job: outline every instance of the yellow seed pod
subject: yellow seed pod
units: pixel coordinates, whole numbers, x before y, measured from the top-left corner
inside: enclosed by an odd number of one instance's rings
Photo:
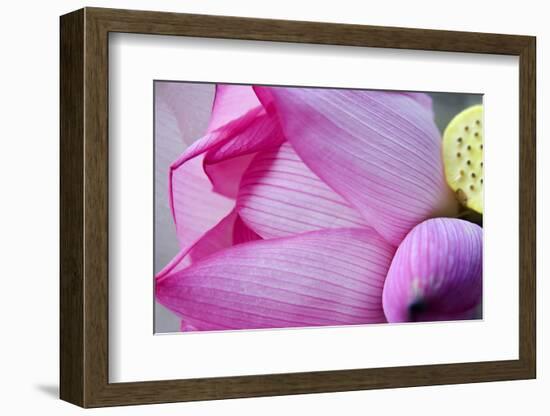
[[[479,213],[483,213],[483,110],[483,105],[475,105],[464,110],[453,118],[445,130],[443,137],[443,157],[446,180],[452,190],[456,192],[457,198],[463,205]]]

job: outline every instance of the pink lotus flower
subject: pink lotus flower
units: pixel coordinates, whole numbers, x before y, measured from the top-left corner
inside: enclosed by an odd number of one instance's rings
[[[457,200],[444,179],[440,134],[434,122],[430,98],[425,94],[348,90],[218,85],[209,125],[204,136],[189,146],[170,168],[169,196],[181,252],[156,276],[156,300],[182,318],[182,330],[206,330],[337,325],[471,318],[481,302],[482,233],[480,226],[452,217],[458,214]]]

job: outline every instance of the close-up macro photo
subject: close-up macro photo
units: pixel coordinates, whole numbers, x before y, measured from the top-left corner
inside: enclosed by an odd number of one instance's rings
[[[154,81],[155,114],[155,332],[179,332],[354,325],[482,319],[483,277],[483,95],[467,94],[219,84]]]

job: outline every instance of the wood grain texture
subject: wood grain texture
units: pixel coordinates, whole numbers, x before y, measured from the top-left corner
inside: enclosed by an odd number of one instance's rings
[[[520,167],[519,193],[520,197],[519,216],[519,231],[520,235],[519,254],[519,303],[520,307],[519,328],[519,336],[520,340],[519,351],[520,359],[532,378],[536,378],[536,41],[534,37],[520,53],[520,101],[519,105],[520,121],[519,131],[520,141],[519,145]]]
[[[536,373],[535,296],[536,201],[535,188],[535,37],[334,24],[90,8],[86,8],[61,17],[61,347],[61,398],[81,406],[89,407],[311,393],[534,378]],[[117,32],[304,43],[516,55],[520,57],[520,267],[519,274],[520,296],[519,360],[335,371],[127,383],[108,383],[108,56],[108,32]]]
[[[84,301],[83,278],[84,233],[83,224],[83,198],[84,194],[83,179],[84,160],[83,155],[84,121],[84,12],[80,10],[60,20],[60,112],[61,116],[60,125],[60,398],[79,405],[84,405],[83,379],[85,371],[82,352],[84,345],[84,320],[83,307]]]

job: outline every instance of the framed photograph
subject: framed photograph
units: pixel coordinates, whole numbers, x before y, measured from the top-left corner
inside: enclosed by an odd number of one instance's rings
[[[61,213],[60,398],[83,407],[92,407],[526,379],[536,377],[535,288],[536,209],[535,174],[535,37],[91,8],[61,16]]]

